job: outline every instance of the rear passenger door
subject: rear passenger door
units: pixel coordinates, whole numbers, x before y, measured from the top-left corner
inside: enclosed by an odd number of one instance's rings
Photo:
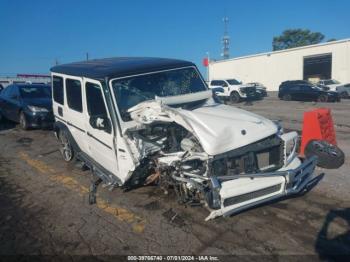
[[[82,149],[85,153],[87,149],[87,145],[85,129],[85,117],[84,112],[83,99],[84,91],[82,87],[82,79],[77,77],[67,76],[65,79],[65,92],[66,96],[65,105],[65,113],[64,118],[66,121],[69,129],[73,137],[77,143],[80,148]]]
[[[90,79],[84,79],[85,94],[86,102],[85,123],[85,127],[87,131],[88,151],[90,156],[103,167],[108,171],[116,175],[118,174],[118,165],[115,152],[114,143],[114,132],[113,127],[106,103],[101,84],[101,82]],[[104,130],[101,128],[97,128],[92,122],[96,120],[104,126],[109,126],[108,130]]]

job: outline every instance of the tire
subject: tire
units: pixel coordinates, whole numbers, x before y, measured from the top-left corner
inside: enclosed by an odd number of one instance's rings
[[[317,162],[317,166],[328,169],[336,169],[340,167],[344,164],[344,159],[345,157],[343,151],[338,147],[327,142],[323,140],[311,140],[307,145],[305,149],[305,155],[307,158],[313,156],[317,156],[318,158]]]
[[[238,93],[234,92],[233,91],[230,95],[230,99],[231,103],[239,103],[240,101],[240,97]]]
[[[28,130],[29,127],[28,124],[27,120],[25,116],[24,112],[21,111],[19,117],[19,123],[22,130]]]
[[[349,97],[348,93],[346,92],[342,92],[340,95],[341,98],[345,99]]]
[[[60,147],[59,149],[61,153],[64,160],[64,161],[68,162],[72,162],[75,158],[75,153],[70,141],[68,135],[66,131],[60,131],[59,134]]]
[[[290,94],[287,94],[283,95],[283,100],[286,101],[291,101],[292,99],[291,95]]]
[[[326,95],[320,95],[318,98],[318,102],[327,102],[328,98]]]

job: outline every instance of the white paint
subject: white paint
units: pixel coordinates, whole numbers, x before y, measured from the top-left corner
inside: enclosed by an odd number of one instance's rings
[[[179,108],[172,108],[153,101],[141,103],[129,110],[132,119],[141,124],[149,124],[155,121],[174,122],[178,123],[191,132],[197,137],[207,155],[216,155],[247,145],[274,134],[277,132],[277,126],[271,121],[265,118],[249,112],[234,107],[221,104],[209,103],[193,110],[187,110]]]

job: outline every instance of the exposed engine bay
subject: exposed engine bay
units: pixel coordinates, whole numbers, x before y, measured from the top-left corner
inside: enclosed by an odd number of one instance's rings
[[[284,163],[284,157],[283,152],[284,144],[281,138],[275,135],[244,147],[219,155],[210,158],[204,151],[197,138],[190,132],[178,124],[173,122],[159,122],[143,126],[143,128],[129,131],[128,136],[130,140],[139,150],[142,161],[131,177],[125,185],[126,188],[130,188],[153,183],[158,184],[166,192],[171,188],[175,190],[179,202],[183,204],[194,205],[202,204],[206,206],[210,209],[216,209],[220,208],[220,202],[217,190],[212,183],[211,177],[235,175],[255,174],[261,172],[269,172],[274,171],[282,167]]]
[[[129,139],[140,149],[140,154],[144,157],[142,162],[135,171],[133,175],[126,184],[126,187],[130,187],[142,185],[147,185],[154,182],[160,185],[166,191],[170,188],[174,188],[178,196],[181,203],[193,204],[197,204],[201,202],[201,198],[200,193],[204,193],[208,183],[208,156],[204,152],[197,139],[186,129],[175,123],[157,123],[146,126],[142,129],[128,132]]]
[[[205,205],[211,212],[207,219],[211,219],[218,216],[231,214],[232,212],[256,203],[302,190],[310,180],[316,160],[303,163],[296,156],[297,134],[293,132],[285,134],[271,121],[249,113],[242,113],[238,108],[235,115],[227,115],[226,105],[208,104],[191,111],[179,108],[173,108],[155,101],[142,103],[131,109],[131,116],[137,124],[126,130],[125,135],[135,158],[140,161],[124,185],[126,189],[152,184],[159,185],[166,193],[170,189],[174,189],[180,203],[191,205]],[[222,119],[220,125],[216,122],[219,114]],[[214,109],[216,114],[212,121],[208,121],[212,116]]]

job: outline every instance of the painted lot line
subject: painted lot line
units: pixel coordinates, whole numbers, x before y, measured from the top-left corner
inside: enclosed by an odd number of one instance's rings
[[[89,189],[81,184],[73,178],[62,173],[57,172],[54,168],[48,165],[44,162],[36,159],[31,158],[27,153],[21,151],[19,154],[20,159],[26,162],[26,164],[33,168],[37,170],[40,174],[45,175],[51,180],[60,184],[66,188],[77,193],[82,197],[89,194]],[[112,215],[120,221],[125,222],[130,225],[135,233],[143,233],[146,225],[146,219],[124,208],[119,207],[111,206],[103,199],[97,195],[97,207],[107,213]]]

